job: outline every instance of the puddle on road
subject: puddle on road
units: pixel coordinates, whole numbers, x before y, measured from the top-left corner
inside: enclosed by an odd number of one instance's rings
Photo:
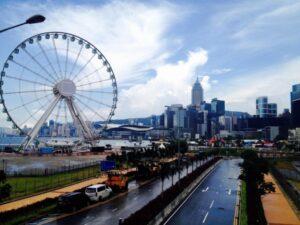
[[[135,181],[137,180],[132,180],[134,181],[129,182],[128,186],[128,190],[131,190],[139,186],[139,184]]]

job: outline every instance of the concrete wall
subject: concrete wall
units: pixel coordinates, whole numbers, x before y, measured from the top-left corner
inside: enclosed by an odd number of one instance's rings
[[[221,160],[219,160],[219,161],[210,167],[206,170],[194,181],[180,194],[163,210],[157,215],[156,216],[152,221],[147,224],[149,225],[159,225],[174,211],[177,206],[183,202],[194,189],[203,179],[208,173],[212,171],[215,167]]]

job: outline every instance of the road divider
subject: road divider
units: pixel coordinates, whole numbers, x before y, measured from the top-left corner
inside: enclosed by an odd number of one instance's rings
[[[169,217],[170,214],[180,208],[191,195],[193,191],[197,188],[199,184],[213,170],[217,162],[222,158],[217,157],[213,158],[206,163],[200,166],[191,173],[183,178],[177,183],[166,190],[142,208],[127,218],[123,221],[120,221],[120,224],[125,225],[156,225],[160,224]]]

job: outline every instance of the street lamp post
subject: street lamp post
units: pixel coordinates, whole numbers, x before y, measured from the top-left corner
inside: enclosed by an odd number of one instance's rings
[[[40,15],[35,15],[29,18],[24,22],[17,25],[13,26],[0,30],[0,34],[1,33],[14,28],[28,24],[32,24],[44,22],[46,18],[44,16]]]

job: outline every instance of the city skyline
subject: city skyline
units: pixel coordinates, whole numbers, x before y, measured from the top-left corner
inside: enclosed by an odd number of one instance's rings
[[[270,101],[278,104],[278,113],[282,112],[284,108],[290,108],[289,94],[291,90],[291,86],[299,80],[300,61],[298,56],[299,48],[297,44],[300,35],[293,28],[299,16],[300,4],[296,2],[279,2],[275,4],[268,1],[255,4],[250,3],[228,2],[220,8],[217,3],[193,2],[188,2],[184,4],[178,1],[170,2],[123,2],[117,1],[111,2],[93,1],[83,4],[79,1],[70,3],[54,1],[31,5],[32,1],[3,1],[1,27],[5,27],[23,20],[27,14],[44,13],[47,18],[46,25],[26,27],[3,34],[0,39],[5,45],[0,54],[0,60],[3,62],[13,48],[24,39],[39,32],[54,30],[61,30],[81,35],[91,41],[105,53],[115,71],[119,89],[119,100],[114,118],[140,117],[161,113],[164,106],[177,103],[188,105],[191,98],[190,92],[193,83],[196,78],[195,74],[200,74],[201,83],[205,92],[205,100],[210,100],[215,97],[225,100],[227,109],[234,111],[242,111],[255,114],[255,98],[264,95],[268,96]],[[0,112],[0,122],[5,126],[9,126],[4,115]],[[124,33],[121,28],[126,25],[129,29]],[[272,44],[268,40],[268,35],[273,35]],[[118,19],[112,20],[115,15],[109,12],[115,11]],[[70,20],[62,20],[61,15],[67,16]],[[17,9],[13,12],[7,13],[12,7]],[[205,12],[204,8],[210,8],[209,12]],[[180,16],[176,16],[180,7]],[[152,32],[154,26],[157,32]],[[254,41],[252,36],[258,36]],[[192,21],[200,21],[198,24]]]

